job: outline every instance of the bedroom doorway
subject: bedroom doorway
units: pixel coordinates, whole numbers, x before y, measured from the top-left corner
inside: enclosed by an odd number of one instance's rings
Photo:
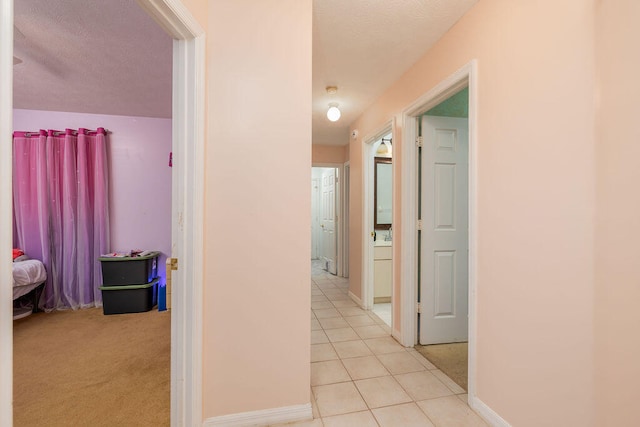
[[[180,261],[179,270],[175,271],[172,280],[174,284],[186,284],[176,287],[171,297],[171,425],[191,425],[201,423],[201,368],[202,346],[201,340],[202,318],[201,296],[202,290],[202,210],[204,122],[204,32],[181,2],[174,0],[144,1],[138,3],[173,37],[173,112],[172,137],[174,154],[172,186],[172,257]],[[7,139],[4,144],[0,144],[2,184],[3,190],[0,196],[0,219],[3,225],[0,229],[3,244],[1,250],[0,271],[5,272],[0,279],[0,302],[8,308],[11,300],[11,266],[8,255],[11,244],[11,167],[11,142]],[[13,419],[12,408],[13,372],[12,317],[10,311],[3,310],[0,322],[0,424],[10,425]],[[0,10],[0,47],[0,87],[3,93],[12,93],[12,62],[13,2],[7,1]],[[3,135],[9,135],[12,128],[12,101],[10,95],[0,99],[0,126]]]

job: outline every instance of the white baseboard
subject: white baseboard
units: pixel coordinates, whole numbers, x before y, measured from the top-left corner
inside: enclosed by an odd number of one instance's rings
[[[351,299],[355,302],[357,303],[360,308],[364,308],[364,306],[362,300],[356,296],[350,291],[349,290],[348,294]]]
[[[487,405],[477,397],[470,397],[468,402],[469,406],[473,409],[490,425],[494,427],[510,427],[512,426]]]
[[[392,328],[391,336],[402,345],[404,345],[402,339],[402,335],[400,331],[394,328],[393,330]]]
[[[299,405],[240,413],[232,414],[209,418],[204,421],[203,427],[223,426],[229,427],[267,426],[271,424],[285,423],[289,422],[309,420],[313,419],[311,403]]]

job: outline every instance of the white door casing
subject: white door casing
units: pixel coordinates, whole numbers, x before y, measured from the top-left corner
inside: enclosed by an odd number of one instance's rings
[[[321,212],[320,223],[322,238],[322,259],[326,264],[327,271],[333,274],[337,274],[336,225],[336,169],[332,168],[323,171],[321,181]]]
[[[468,119],[462,118],[423,116],[422,121],[423,148],[422,153],[422,221],[421,248],[421,301],[420,344],[463,342],[468,340],[468,253],[469,247],[468,228],[469,222],[468,157]]]

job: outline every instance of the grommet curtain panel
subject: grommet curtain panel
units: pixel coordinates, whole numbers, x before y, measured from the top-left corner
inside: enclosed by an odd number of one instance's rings
[[[68,129],[64,131],[14,132],[13,147],[14,247],[23,249],[28,256],[43,261],[47,271],[47,280],[42,298],[39,304],[45,310],[84,308],[103,305],[100,289],[102,278],[98,257],[110,250],[109,229],[107,135],[103,128],[92,131],[83,128],[76,130]]]

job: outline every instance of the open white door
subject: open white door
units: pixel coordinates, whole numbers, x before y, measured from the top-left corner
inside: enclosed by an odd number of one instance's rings
[[[422,152],[422,191],[421,276],[421,291],[420,344],[463,342],[468,340],[468,251],[469,247],[468,206],[469,195],[468,182],[468,120],[463,118],[424,116],[422,120],[423,147]]]
[[[332,168],[327,168],[322,172],[321,205],[321,209],[322,259],[325,263],[327,271],[333,274],[337,274],[337,268],[336,227],[336,169]]]

